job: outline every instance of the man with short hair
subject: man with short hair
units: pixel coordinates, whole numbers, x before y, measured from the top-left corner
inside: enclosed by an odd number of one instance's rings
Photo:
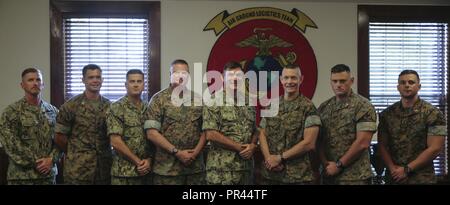
[[[150,173],[151,169],[151,147],[149,143],[146,139],[145,133],[143,128],[145,120],[145,116],[148,104],[141,99],[141,95],[144,89],[144,73],[138,69],[132,69],[127,72],[125,85],[127,94],[115,102],[111,104],[110,108],[107,112],[107,134],[110,138],[111,144],[115,151],[113,158],[111,172],[112,177],[111,182],[112,185],[147,185],[151,183]]]
[[[211,144],[210,148],[208,152],[206,165],[207,171],[206,179],[208,184],[223,185],[244,185],[253,184],[252,174],[253,168],[253,157],[256,147],[258,132],[256,128],[256,114],[255,107],[246,104],[242,106],[238,106],[238,99],[243,96],[246,96],[246,91],[239,85],[243,85],[244,75],[241,64],[231,61],[224,66],[224,76],[225,88],[217,92],[213,95],[213,102],[212,106],[204,106],[203,112],[204,118],[202,129],[206,132],[207,139]],[[227,104],[231,101],[231,105]]]
[[[206,139],[204,134],[201,129],[203,119],[202,114],[201,97],[192,91],[187,89],[186,85],[189,74],[189,67],[187,61],[178,58],[171,63],[170,72],[170,86],[155,94],[150,101],[144,128],[146,128],[147,138],[153,142],[156,147],[156,151],[154,157],[154,165],[153,167],[154,177],[153,181],[155,185],[200,185],[205,184],[205,169],[203,155],[203,149],[206,143]]]
[[[418,92],[421,87],[419,75],[415,70],[404,70],[399,75],[397,89],[401,96],[401,100],[386,108],[380,115],[380,119],[378,137],[380,154],[387,168],[386,174],[387,184],[432,184],[436,183],[436,179],[434,171],[433,161],[439,154],[444,146],[445,138],[447,134],[446,120],[442,112],[429,103],[419,97]]]
[[[53,142],[56,117],[58,109],[42,99],[41,92],[44,87],[44,84],[41,71],[35,68],[27,68],[22,73],[22,80],[20,84],[22,88],[25,92],[25,96],[20,100],[8,106],[4,111],[0,120],[0,141],[9,157],[9,164],[7,172],[7,183],[10,185],[49,185],[55,183],[56,168],[55,163],[60,159],[60,153],[55,147]]]
[[[331,74],[330,83],[335,96],[322,103],[318,109],[322,123],[319,146],[319,154],[323,167],[323,184],[351,185],[369,185],[372,174],[368,148],[369,148],[372,137],[376,130],[376,113],[374,108],[367,99],[353,92],[351,88],[354,80],[347,65],[341,64],[337,64],[331,70]]]
[[[303,76],[298,65],[287,65],[283,68],[280,81],[284,89],[284,95],[279,98],[279,111],[276,117],[264,117],[261,121],[259,139],[261,146],[261,150],[264,157],[265,161],[261,169],[262,179],[261,184],[268,185],[294,185],[311,184],[314,180],[313,172],[311,166],[310,151],[314,150],[316,145],[316,141],[321,123],[319,115],[313,103],[307,98],[300,93],[299,88],[303,80]]]
[[[83,93],[73,97],[63,104],[57,117],[56,131],[56,136],[55,141],[59,148],[63,150],[66,154],[63,171],[64,184],[90,185],[95,184],[105,185],[111,183],[111,164],[112,160],[110,140],[107,135],[106,124],[106,111],[110,104],[110,100],[100,95],[100,91],[103,81],[101,68],[95,64],[89,64],[84,66],[82,72],[83,76],[82,81],[85,85],[85,90]]]

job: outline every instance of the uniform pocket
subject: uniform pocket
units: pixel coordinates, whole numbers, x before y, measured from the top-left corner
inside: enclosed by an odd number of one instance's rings
[[[222,118],[224,122],[226,122],[233,121],[237,119],[237,117],[235,113],[236,112],[230,111],[226,111],[228,112],[223,112],[222,114]]]
[[[141,119],[138,115],[125,115],[124,118],[125,129],[124,130],[124,134],[122,138],[130,148],[135,149],[140,149],[140,147],[144,147],[145,143],[145,136],[143,126]]]
[[[33,116],[21,116],[21,122],[23,129],[21,138],[24,140],[29,140],[33,139],[32,135],[34,131],[37,127],[38,122],[37,121]]]
[[[125,115],[124,120],[124,124],[128,127],[133,127],[142,126],[143,124],[138,116],[132,115]]]
[[[37,125],[37,120],[33,117],[22,116],[21,118],[21,122],[24,127],[29,127]]]
[[[342,130],[346,132],[352,131],[350,132],[356,132],[356,126],[354,118],[355,114],[354,116],[353,112],[348,112],[340,116],[336,119],[330,119],[336,121],[334,122],[336,126],[334,127],[338,130]],[[354,124],[353,126],[351,125]]]
[[[174,110],[170,110],[166,112],[165,119],[164,119],[166,123],[171,124],[181,121],[182,121],[182,117],[184,117],[180,114],[181,113]]]
[[[293,130],[297,130],[301,127],[305,120],[303,115],[302,117],[302,113],[298,112],[291,112],[286,115],[285,118],[286,123],[284,125],[285,129],[288,130],[292,131]]]

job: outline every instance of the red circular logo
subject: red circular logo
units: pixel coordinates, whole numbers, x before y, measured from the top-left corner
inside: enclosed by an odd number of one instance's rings
[[[230,61],[242,62],[245,72],[253,70],[257,73],[260,71],[279,71],[280,76],[283,66],[290,64],[295,64],[299,65],[304,79],[299,88],[302,94],[310,99],[313,97],[317,82],[317,64],[314,52],[309,43],[300,31],[293,27],[277,21],[264,19],[246,21],[224,32],[216,42],[212,49],[208,60],[207,71],[215,70],[221,72],[223,71],[223,66]],[[280,95],[284,93],[282,86],[279,83]],[[273,83],[271,79],[267,81]]]

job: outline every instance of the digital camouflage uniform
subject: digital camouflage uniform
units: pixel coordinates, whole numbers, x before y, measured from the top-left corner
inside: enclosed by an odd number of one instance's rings
[[[202,115],[202,106],[194,106],[198,103],[201,103],[201,99],[198,95],[185,93],[185,98],[190,100],[190,96],[196,96],[191,99],[191,105],[187,105],[175,106],[171,100],[171,95],[174,89],[170,87],[157,93],[151,98],[144,127],[146,129],[156,129],[172,144],[179,150],[194,149],[198,143],[201,135]],[[176,184],[180,185],[189,184],[204,184],[205,180],[205,168],[203,156],[203,152],[200,152],[195,160],[189,166],[185,166],[172,154],[156,146],[156,151],[154,157],[153,171],[154,175],[154,184]]]
[[[427,136],[447,136],[447,130],[445,116],[436,108],[429,103],[419,98],[412,108],[403,108],[402,104],[400,101],[386,108],[380,115],[379,132],[387,141],[387,147],[394,164],[404,166],[417,158],[427,147]],[[416,170],[408,177],[407,184],[429,184],[436,183],[436,179],[432,160],[428,164],[421,168]],[[390,175],[390,171],[386,171],[387,183],[394,183]]]
[[[124,96],[117,101],[111,104],[110,108],[107,113],[107,136],[111,136],[113,134],[121,136],[121,138],[128,147],[135,155],[141,159],[147,159],[151,157],[151,148],[150,143],[146,138],[143,126],[145,121],[145,115],[147,108],[147,103],[141,100],[141,108],[137,107],[129,100],[128,96]],[[137,170],[137,166],[126,157],[116,152],[113,154],[112,169],[111,167],[112,184],[117,185],[144,185],[150,183],[150,175],[140,176]]]
[[[351,91],[350,96],[344,102],[338,102],[335,97],[333,97],[321,104],[318,110],[322,121],[321,134],[321,143],[324,143],[324,150],[327,160],[332,161],[336,161],[339,159],[348,151],[352,144],[356,139],[356,135],[358,131],[376,131],[376,113],[374,108],[367,99]],[[369,150],[367,149],[351,164],[346,166],[346,167],[342,172],[335,176],[331,177],[324,177],[324,183],[349,184],[367,184],[372,176],[369,154]]]
[[[53,143],[55,122],[58,111],[57,108],[42,100],[39,106],[30,105],[24,98],[8,106],[4,111],[0,120],[0,141],[9,157],[9,166],[7,172],[7,176],[8,184],[53,184],[56,170],[55,165],[49,175],[41,175],[36,169],[36,160],[47,157],[52,157],[54,164],[59,158],[60,154],[55,147]]]
[[[56,132],[66,135],[68,139],[67,150],[64,166],[64,184],[110,184],[111,168],[111,163],[112,159],[110,141],[107,135],[106,120],[106,112],[111,102],[106,98],[101,95],[99,100],[90,100],[86,98],[84,92],[72,98],[61,106],[57,119]]]
[[[256,114],[255,107],[251,106],[226,106],[224,101],[222,105],[216,103],[225,100],[225,92],[219,90],[213,97],[216,104],[209,106],[204,106],[203,111],[203,124],[202,128],[204,131],[211,130],[217,131],[236,142],[242,144],[250,144],[253,136],[256,130]],[[206,167],[207,171],[207,184],[222,184],[226,185],[233,184],[251,184],[251,174],[253,167],[253,159],[246,160],[241,157],[238,152],[221,147],[221,145],[211,142],[207,157]]]
[[[273,117],[264,118],[261,120],[260,127],[265,129],[265,132],[270,154],[275,155],[279,154],[291,148],[295,145],[304,140],[304,129],[315,126],[320,126],[321,122],[317,111],[313,103],[301,94],[296,98],[289,101],[285,100],[284,97],[280,97],[279,104],[279,111],[277,116]],[[266,169],[263,163],[261,167],[261,173],[263,178],[269,180],[263,180],[268,182],[272,181],[279,182],[278,184],[296,184],[311,183],[314,179],[309,154],[305,152],[305,154],[289,160],[285,162],[283,171],[279,172],[272,172]]]

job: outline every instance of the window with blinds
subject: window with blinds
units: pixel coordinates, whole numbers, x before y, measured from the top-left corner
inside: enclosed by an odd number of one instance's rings
[[[420,97],[437,107],[447,116],[446,110],[447,78],[448,34],[447,23],[395,23],[369,22],[369,88],[370,100],[378,112],[380,112],[390,105],[400,100],[400,96],[397,90],[397,82],[399,73],[403,70],[408,69],[416,70],[420,76],[422,88],[419,92]],[[436,175],[443,175],[447,173],[447,168],[445,151],[438,157],[434,161]]]
[[[145,89],[143,95],[145,99],[148,95],[148,80],[149,48],[148,37],[149,31],[148,20],[143,18],[64,18],[63,22],[64,34],[65,72],[65,100],[83,92],[85,88],[82,82],[82,69],[84,65],[92,63],[99,65],[102,69],[102,75],[104,79],[101,91],[101,94],[114,101],[126,94],[126,89],[124,85],[126,78],[126,72],[131,69],[141,69],[144,73]]]

